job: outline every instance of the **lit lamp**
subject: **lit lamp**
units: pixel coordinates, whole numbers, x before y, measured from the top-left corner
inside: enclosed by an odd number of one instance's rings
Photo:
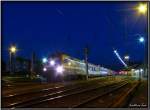
[[[139,13],[141,13],[141,14],[146,14],[147,11],[148,11],[148,13],[147,12],[148,24],[149,24],[149,10],[148,9],[149,9],[149,2],[147,2],[146,4],[139,4],[139,6],[137,7]],[[143,43],[145,40],[144,40],[144,37],[140,37],[139,40],[140,43]],[[139,81],[141,81],[141,77],[139,77]],[[148,30],[149,30],[149,25],[148,25]],[[146,67],[144,66],[144,69],[146,69]],[[141,71],[140,74],[141,74]],[[144,45],[144,46],[146,46]],[[144,64],[145,65],[145,64]]]
[[[16,46],[11,46],[9,49],[10,54],[11,53],[14,53],[15,54],[17,50]]]
[[[43,58],[42,61],[44,63],[48,62],[47,61],[47,58]]]
[[[53,66],[55,65],[55,61],[54,60],[50,60],[50,65]]]
[[[124,56],[125,61],[126,60],[129,60],[130,59],[129,55],[128,55]]]
[[[129,59],[130,59],[129,55],[125,55],[124,58],[125,61],[128,66],[129,63]]]
[[[44,67],[43,70],[45,73],[47,70],[47,68]]]
[[[147,4],[139,4],[139,6],[137,8],[139,13],[144,14],[147,12]]]
[[[14,54],[18,51],[17,50],[16,46],[11,46],[9,49],[10,61],[10,73],[12,73],[12,54]]]
[[[140,37],[139,40],[140,43],[143,43],[145,41],[144,37]]]
[[[57,66],[56,68],[56,72],[59,73],[63,73],[64,69],[63,66]]]
[[[145,41],[144,37],[139,37],[139,39],[138,39],[140,43],[143,43]],[[141,75],[143,71],[143,69],[140,69],[139,76],[139,81],[141,81]],[[144,46],[145,46],[145,45],[144,44]]]

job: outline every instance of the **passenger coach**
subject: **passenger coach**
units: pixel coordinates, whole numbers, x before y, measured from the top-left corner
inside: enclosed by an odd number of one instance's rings
[[[86,76],[86,65],[84,60],[81,60],[77,59],[65,54],[57,54],[53,55],[46,59],[45,57],[43,60],[43,71],[51,74],[54,74],[54,76],[77,76],[81,75],[82,76]],[[113,71],[109,69],[99,66],[101,65],[96,65],[89,63],[88,64],[88,73],[89,77],[102,76],[112,75],[113,73]]]

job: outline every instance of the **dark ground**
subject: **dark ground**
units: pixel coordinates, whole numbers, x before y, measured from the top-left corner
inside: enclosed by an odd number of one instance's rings
[[[129,107],[136,107],[141,108],[139,107],[146,108],[148,105],[148,81],[147,80],[143,80],[140,85],[137,89],[136,94],[135,92],[134,96],[128,106]]]

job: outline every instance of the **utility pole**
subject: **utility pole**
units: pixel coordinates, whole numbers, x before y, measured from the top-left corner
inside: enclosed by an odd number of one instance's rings
[[[34,74],[34,70],[35,66],[34,68],[35,57],[35,53],[33,52],[32,51],[31,62],[31,66],[30,71],[31,73],[30,75],[31,79]]]
[[[12,73],[12,54],[13,53],[9,52],[9,69],[11,75]]]
[[[14,59],[13,59],[15,56],[15,52],[16,54],[17,50],[16,46],[14,46],[12,45],[9,49],[9,53],[10,57],[9,55],[10,59],[9,57],[10,62],[9,60],[10,66],[10,73],[13,73],[14,71]]]
[[[89,52],[88,47],[87,47],[85,48],[84,49],[85,59],[86,71],[86,80],[88,80],[88,50]]]

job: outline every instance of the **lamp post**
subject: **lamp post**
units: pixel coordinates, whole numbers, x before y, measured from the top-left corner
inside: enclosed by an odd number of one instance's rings
[[[146,21],[148,21],[147,25],[149,22],[149,9],[148,11],[149,6],[149,2],[148,2],[144,4],[139,4],[139,7],[138,5],[137,10],[139,13],[140,14],[146,15],[148,20]],[[138,39],[140,43],[144,43],[145,41],[144,37],[140,36],[139,39]],[[141,73],[143,73],[143,71],[141,72],[140,70],[139,75],[139,80],[141,83],[141,75],[142,77]],[[146,66],[144,62],[144,72],[146,72]],[[145,48],[146,46],[145,45],[147,44],[144,44],[144,51],[145,53]],[[148,32],[149,30],[149,24],[148,26]],[[146,14],[147,12],[147,16]],[[145,59],[147,59],[146,57]],[[146,56],[147,58],[147,55]]]
[[[16,46],[12,46],[9,48],[9,52],[10,60],[9,58],[10,62],[9,60],[10,64],[10,72],[11,74],[14,70],[14,66],[11,64],[13,64],[12,59],[12,55],[14,55],[17,51],[17,50]],[[13,70],[13,71],[12,72],[12,70]]]
[[[124,58],[125,63],[126,61],[127,68],[126,66],[127,71],[127,75],[130,75],[128,74],[129,72],[128,73],[129,67],[129,59],[130,59],[129,55],[125,55]]]
[[[124,58],[124,59],[126,62],[128,64],[130,57],[129,55],[125,55]]]
[[[149,9],[148,11],[149,6],[149,2],[145,3],[141,3],[135,8],[135,12],[136,10],[140,15],[144,15],[147,16],[148,21],[148,25],[149,23]],[[138,39],[139,43],[144,43],[145,42],[145,38],[141,36],[140,35]],[[129,56],[127,54],[125,57],[124,55],[124,60],[127,61],[129,60]],[[139,79],[141,82],[141,72],[139,72]],[[145,73],[146,71],[146,67],[145,66],[146,66],[144,62],[144,71]],[[145,43],[144,45],[144,53],[145,51]],[[149,25],[148,26],[148,32],[149,30]]]
[[[146,14],[147,10],[147,4],[141,4],[143,3],[139,4],[139,7],[138,5],[137,9],[140,14]]]

